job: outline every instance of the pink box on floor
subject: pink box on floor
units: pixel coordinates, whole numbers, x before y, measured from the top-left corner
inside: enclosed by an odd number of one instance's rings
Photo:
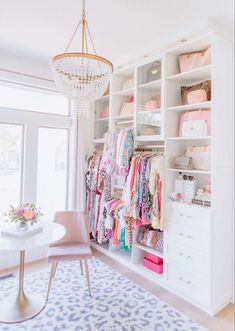
[[[163,263],[159,264],[157,264],[151,261],[146,258],[144,258],[143,261],[143,265],[147,268],[159,274],[163,273]]]
[[[163,263],[163,259],[150,253],[146,252],[145,254],[145,258],[151,261],[152,262],[156,263],[157,264],[161,264]]]

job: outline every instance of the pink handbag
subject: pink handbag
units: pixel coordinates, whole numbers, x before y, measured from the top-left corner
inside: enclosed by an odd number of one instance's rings
[[[181,137],[192,136],[190,137],[203,136],[210,136],[211,134],[211,113],[210,109],[199,109],[201,110],[196,110],[188,111],[180,115],[179,128],[179,136]],[[206,127],[206,133],[202,132],[203,125],[203,120]],[[191,134],[187,131],[191,129]],[[191,125],[186,125],[186,124],[190,124]]]
[[[161,106],[161,96],[155,96],[153,97],[148,101],[145,103],[144,108],[146,110],[150,110],[159,109]]]
[[[104,107],[100,112],[100,118],[107,118],[109,115],[109,106],[107,105],[105,106]]]
[[[211,47],[208,48],[203,50],[202,50],[184,54],[180,54],[179,59],[180,71],[183,72],[189,71],[197,68],[211,64]]]

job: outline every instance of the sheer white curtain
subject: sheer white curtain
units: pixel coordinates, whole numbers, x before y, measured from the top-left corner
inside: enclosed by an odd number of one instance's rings
[[[86,197],[85,180],[85,164],[86,154],[88,153],[91,140],[91,106],[89,102],[85,103],[80,103],[76,101],[74,103],[74,118],[76,122],[75,131],[76,138],[75,149],[76,160],[75,173],[75,202],[74,200],[75,209],[81,211],[85,211],[85,201]]]

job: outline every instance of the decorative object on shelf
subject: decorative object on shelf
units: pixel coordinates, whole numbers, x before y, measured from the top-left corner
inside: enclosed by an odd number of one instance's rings
[[[144,108],[144,110],[148,111],[150,110],[159,109],[161,106],[161,96],[159,95],[155,95],[157,96],[154,96],[149,100],[145,103]]]
[[[209,48],[193,52],[187,53],[186,53],[179,55],[179,58],[180,72],[184,72],[188,71],[205,66],[211,64],[211,47],[207,47]]]
[[[18,231],[27,231],[28,229],[28,224],[32,225],[40,221],[40,217],[44,215],[41,212],[40,208],[38,208],[33,204],[25,203],[27,204],[22,204],[15,208],[16,207],[10,206],[9,212],[4,215],[8,217],[7,221],[17,223],[16,227]]]
[[[195,198],[192,201],[193,204],[196,204],[206,206],[211,206],[211,180],[209,177],[206,181],[205,187],[201,187],[197,190]]]
[[[198,205],[200,205],[206,207],[211,207],[211,201],[207,201],[199,199],[194,198],[193,200],[192,198],[192,203]]]
[[[200,103],[208,101],[212,100],[211,99],[211,80],[207,80],[200,83],[190,86],[182,86],[181,89],[181,93],[182,103],[183,105],[187,104]]]
[[[155,61],[148,70],[147,73],[146,77],[146,81],[147,83],[150,82],[157,80],[159,80],[161,77],[161,62],[159,61]]]
[[[134,87],[134,78],[127,78],[129,79],[125,80],[122,86],[122,90],[130,89]]]
[[[198,180],[193,176],[187,175],[183,175],[180,171],[175,180],[175,192],[173,192],[169,194],[170,200],[175,201],[179,201],[189,203],[193,202],[192,201],[195,197],[196,192],[198,183]]]
[[[189,203],[191,203],[193,199],[194,199],[198,184],[198,180],[196,179],[192,176],[183,175],[184,187],[183,196],[184,194],[184,202]]]
[[[138,113],[137,118],[137,123],[143,125],[148,125],[156,127],[161,127],[161,114],[145,113]]]
[[[179,136],[182,137],[193,137],[210,136],[211,134],[211,113],[210,109],[201,109],[197,110],[187,111],[186,112],[180,115],[179,130]]]
[[[131,114],[133,114],[134,110],[134,99],[132,96],[130,99],[130,102],[126,102],[122,104],[120,111],[120,115],[123,116]]]
[[[64,53],[54,56],[51,63],[54,78],[57,86],[61,93],[70,99],[79,99],[79,102],[84,101],[88,101],[96,99],[104,95],[108,87],[113,67],[111,62],[104,58],[97,55],[93,40],[91,36],[87,21],[86,22],[85,7],[85,0],[83,0],[82,18],[78,23],[74,32],[68,44]],[[81,52],[68,52],[69,49],[74,38],[81,25],[82,33]],[[91,50],[88,49],[90,45]]]
[[[193,159],[193,168],[198,170],[209,171],[211,168],[211,147],[207,145],[201,146],[196,146],[188,145],[190,146],[186,146],[185,152],[185,156]]]

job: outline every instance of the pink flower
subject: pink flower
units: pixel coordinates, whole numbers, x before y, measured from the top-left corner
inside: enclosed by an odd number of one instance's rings
[[[33,219],[35,215],[33,211],[29,209],[27,210],[25,210],[23,214],[24,218],[28,221],[32,220]]]
[[[23,215],[24,211],[25,210],[19,209],[18,208],[15,212],[16,216],[18,216],[19,217]]]

